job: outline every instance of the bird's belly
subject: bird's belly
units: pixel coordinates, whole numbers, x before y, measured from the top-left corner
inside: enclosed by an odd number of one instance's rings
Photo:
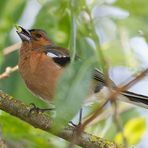
[[[44,100],[45,101],[50,101],[52,100],[54,96],[55,86],[52,86],[52,83],[45,81],[49,84],[50,84],[50,89],[48,84],[48,87],[44,82],[41,81],[40,83],[37,83],[39,84],[33,82],[33,79],[29,81],[25,81],[25,83],[28,89],[36,96]]]
[[[38,60],[42,60],[42,62],[40,62],[35,65],[32,61],[36,61],[34,60],[30,60],[31,62],[32,63],[28,62],[30,64],[22,65],[19,70],[22,77],[25,83],[28,88],[32,93],[46,101],[52,101],[52,100],[54,97],[56,85],[58,80],[60,76],[63,72],[63,71],[64,70],[57,66],[51,61],[46,60],[46,62],[41,58]],[[25,66],[28,66],[28,69],[26,70],[24,72],[24,69],[26,69]]]

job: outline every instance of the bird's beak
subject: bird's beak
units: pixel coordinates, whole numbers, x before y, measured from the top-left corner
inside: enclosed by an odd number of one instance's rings
[[[16,24],[16,27],[17,31],[16,31],[20,37],[22,41],[30,41],[32,37],[30,32],[22,27],[21,26],[17,26]]]

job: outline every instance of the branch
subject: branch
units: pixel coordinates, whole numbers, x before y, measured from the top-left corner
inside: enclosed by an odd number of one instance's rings
[[[50,133],[55,134],[52,130],[51,129],[53,123],[53,119],[47,114],[43,113],[31,112],[33,113],[29,114],[30,109],[30,105],[26,105],[20,101],[15,99],[2,91],[0,91],[0,109],[16,117],[17,117],[33,126],[36,128],[38,128]],[[77,144],[82,147],[87,148],[91,147],[92,148],[104,148],[102,147],[111,148],[118,148],[118,146],[112,142],[110,142],[108,141],[90,134],[83,132],[80,137],[78,141],[74,144]],[[58,136],[68,141],[71,141],[73,137],[73,132],[74,128],[69,126],[63,130],[60,134],[56,134]]]
[[[10,74],[18,70],[18,65],[17,65],[13,67],[6,67],[5,72],[4,71],[1,75],[0,73],[0,80],[3,79],[4,79],[10,76]]]
[[[81,131],[83,131],[85,127],[97,117],[102,111],[104,107],[110,100],[115,101],[116,101],[116,97],[119,93],[128,89],[144,77],[145,77],[148,72],[148,68],[147,68],[144,70],[139,74],[132,80],[127,83],[124,85],[120,87],[116,87],[115,91],[112,91],[109,97],[108,98],[110,99],[108,99],[97,109],[96,110],[87,120],[85,120],[81,127]]]
[[[14,51],[15,51],[21,47],[21,43],[20,42],[15,44],[14,44],[10,46],[3,49],[3,54],[4,56],[9,54]]]

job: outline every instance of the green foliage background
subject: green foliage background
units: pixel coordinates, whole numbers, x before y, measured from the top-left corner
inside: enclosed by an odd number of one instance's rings
[[[112,3],[106,0],[87,0],[88,5],[85,0],[42,0],[33,0],[34,3],[38,3],[41,7],[33,23],[32,28],[40,28],[46,30],[50,38],[57,44],[64,47],[69,48],[72,56],[77,52],[83,60],[75,65],[71,64],[68,68],[70,74],[68,78],[63,77],[60,82],[66,81],[67,87],[64,95],[58,91],[56,103],[59,113],[66,114],[71,107],[70,114],[67,114],[66,119],[62,119],[57,117],[58,125],[65,125],[78,111],[80,107],[80,102],[83,102],[84,96],[82,90],[83,89],[87,91],[86,85],[89,86],[91,71],[94,66],[104,68],[101,58],[102,50],[105,57],[111,64],[113,66],[121,65],[130,67],[132,69],[137,70],[139,64],[133,55],[126,54],[123,50],[121,39],[123,31],[128,34],[129,38],[139,35],[138,31],[142,30],[146,39],[148,38],[148,32],[147,27],[148,21],[147,12],[148,0],[116,0]],[[51,147],[66,147],[67,142],[52,135],[44,132],[38,129],[36,129],[25,123],[1,111],[0,114],[0,121],[2,136],[6,141],[10,147],[30,148]],[[18,62],[18,50],[4,57],[2,53],[3,49],[8,46],[14,44],[10,33],[14,27],[14,24],[18,24],[19,20],[20,20],[29,0],[1,0],[0,3],[0,71],[3,72],[7,66],[15,66]],[[46,104],[30,94],[22,81],[18,72],[14,72],[9,78],[0,81],[0,89],[28,104],[32,102],[41,107],[47,107],[47,104]],[[146,128],[145,119],[141,117],[135,107],[131,109],[128,109],[123,112],[120,117],[127,134],[125,134],[129,140],[129,145],[134,145],[139,142]],[[122,143],[121,135],[117,130],[116,126],[112,120],[105,133],[103,131],[107,124],[108,119],[102,119],[98,124],[98,122],[86,129],[89,132],[98,136],[102,136],[106,138],[117,142]],[[103,6],[107,6],[106,11],[111,7],[126,11],[129,16],[124,19],[121,19],[115,14],[99,17],[94,20],[91,15],[92,11],[95,7],[100,7]],[[95,29],[96,25],[108,38],[102,44],[100,35],[99,38]],[[59,97],[66,95],[65,100],[66,104],[62,104],[63,100],[58,102]],[[114,38],[111,32],[112,28],[111,27],[113,23],[116,27],[114,33]],[[96,48],[90,44],[86,38],[92,41]],[[69,106],[69,108],[60,108],[61,105]],[[74,73],[78,69],[82,69],[82,72]],[[133,130],[135,134],[131,136],[129,133]],[[78,100],[73,102],[73,95]],[[66,101],[70,95],[72,97],[66,103]],[[13,32],[13,36],[17,36],[17,34]],[[87,75],[84,74],[90,69]],[[94,60],[89,60],[92,56]],[[71,81],[74,77],[76,81]],[[131,123],[134,119],[134,122],[131,126]],[[71,105],[75,102],[75,106]],[[67,92],[71,92],[70,94],[65,93]],[[140,129],[137,127],[144,127]],[[92,23],[93,20],[96,23]],[[85,79],[87,81],[81,81]],[[101,11],[97,11],[101,13]],[[104,25],[108,24],[108,26]],[[131,60],[124,60],[129,59]]]

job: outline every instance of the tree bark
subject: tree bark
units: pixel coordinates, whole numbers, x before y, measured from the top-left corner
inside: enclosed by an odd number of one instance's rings
[[[53,121],[53,120],[49,115],[45,113],[41,113],[33,112],[30,114],[30,106],[28,105],[26,105],[20,101],[10,96],[2,91],[0,91],[0,109],[16,117],[17,117],[33,126],[36,128],[38,128],[50,133],[55,134],[59,137],[60,137],[70,142],[72,142],[71,141],[73,137],[73,132],[74,128],[70,126],[67,126],[62,132],[58,134],[53,132],[51,129]],[[87,148],[120,148],[123,146],[118,146],[114,143],[109,141],[102,138],[97,137],[93,135],[83,132],[80,137],[78,142],[74,143],[82,147]]]

